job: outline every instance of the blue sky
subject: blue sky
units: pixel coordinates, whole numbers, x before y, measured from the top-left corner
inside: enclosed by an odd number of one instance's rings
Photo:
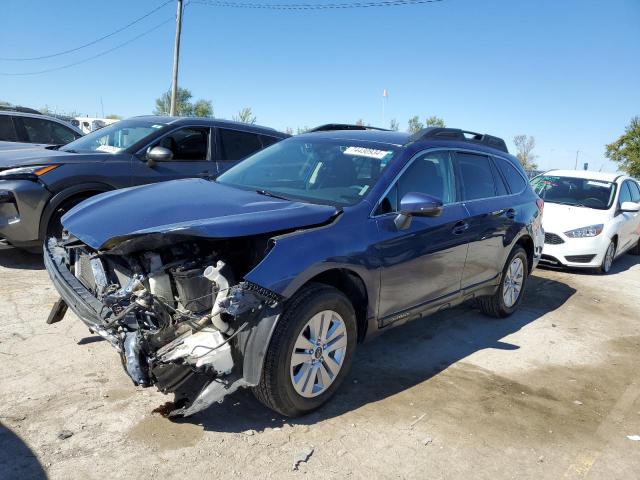
[[[451,126],[494,134],[509,140],[520,132],[536,137],[540,168],[573,168],[576,150],[580,150],[580,163],[589,162],[591,169],[615,170],[615,165],[603,158],[604,145],[618,137],[633,115],[640,115],[640,0],[445,0],[435,4],[382,8],[294,12],[222,8],[191,4],[185,12],[179,85],[189,88],[196,98],[212,99],[216,117],[229,118],[243,106],[252,106],[259,123],[281,129],[332,122],[355,122],[359,117],[376,126],[382,123],[382,89],[389,89],[384,126],[394,117],[404,130],[409,117],[439,115]],[[101,114],[101,98],[106,112],[128,116],[151,113],[155,98],[170,87],[174,24],[170,22],[154,32],[96,60],[56,72],[31,76],[0,76],[0,99],[28,106],[74,110],[90,115]],[[163,3],[164,0],[109,0],[52,2],[48,0],[3,0],[0,57],[37,56],[75,47],[118,28]],[[28,62],[0,61],[0,73],[35,71],[70,64],[118,45],[175,14],[173,2],[139,24],[103,42],[74,53],[47,60]],[[307,0],[254,0],[266,3],[303,3]]]

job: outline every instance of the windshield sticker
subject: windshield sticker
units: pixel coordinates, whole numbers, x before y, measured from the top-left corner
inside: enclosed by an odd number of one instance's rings
[[[98,151],[109,153],[118,153],[122,150],[121,148],[108,145],[101,145],[95,149]]]
[[[151,126],[151,128],[158,129],[164,128],[163,127],[163,125],[162,125],[155,124]]]
[[[606,188],[610,187],[610,183],[606,182],[589,180],[587,183],[588,185],[593,186],[603,187]]]
[[[393,152],[391,151],[380,150],[362,147],[358,147],[350,146],[343,153],[347,155],[366,157],[381,160],[388,155]]]

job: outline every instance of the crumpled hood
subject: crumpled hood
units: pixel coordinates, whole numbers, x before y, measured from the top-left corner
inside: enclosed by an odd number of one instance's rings
[[[338,213],[336,207],[283,200],[201,179],[188,179],[171,181],[109,192],[91,198],[69,211],[62,219],[63,226],[74,236],[94,249],[110,249],[122,242],[139,236],[156,234],[176,236],[189,236],[205,238],[232,238],[313,226],[325,223]]]
[[[611,216],[611,210],[601,210],[583,207],[578,207],[547,202],[544,207],[543,220],[543,227],[546,232],[557,233],[561,233],[578,228],[599,224],[605,224]]]

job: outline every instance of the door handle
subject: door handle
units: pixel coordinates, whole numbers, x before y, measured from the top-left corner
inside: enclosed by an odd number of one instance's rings
[[[455,224],[455,225],[452,231],[453,234],[458,235],[462,234],[463,233],[469,228],[469,224],[465,221],[460,221]]]

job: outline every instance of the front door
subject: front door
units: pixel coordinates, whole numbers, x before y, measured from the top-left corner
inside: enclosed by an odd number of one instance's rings
[[[623,212],[619,210],[623,202],[629,202],[638,201],[636,191],[631,181],[627,180],[621,185],[618,203],[618,211],[617,215],[620,216],[620,226],[618,234],[618,252],[622,252],[634,246],[638,239],[638,231],[640,216],[639,212]]]
[[[137,185],[183,178],[210,178],[215,175],[215,163],[211,161],[210,134],[211,128],[198,126],[180,128],[169,133],[157,140],[150,148],[160,146],[172,150],[173,158],[168,161],[156,162],[152,164],[148,163],[144,157],[134,163],[133,172],[133,184]]]
[[[379,317],[382,325],[402,319],[405,311],[430,304],[445,303],[460,290],[460,283],[467,252],[468,233],[465,207],[460,203],[456,203],[456,189],[451,159],[448,151],[437,151],[418,154],[376,209],[376,219],[382,239],[376,246],[381,260],[381,288],[379,304]],[[440,198],[444,205],[442,214],[437,217],[413,217],[408,228],[400,231],[394,224],[401,198],[409,192],[425,193]]]

